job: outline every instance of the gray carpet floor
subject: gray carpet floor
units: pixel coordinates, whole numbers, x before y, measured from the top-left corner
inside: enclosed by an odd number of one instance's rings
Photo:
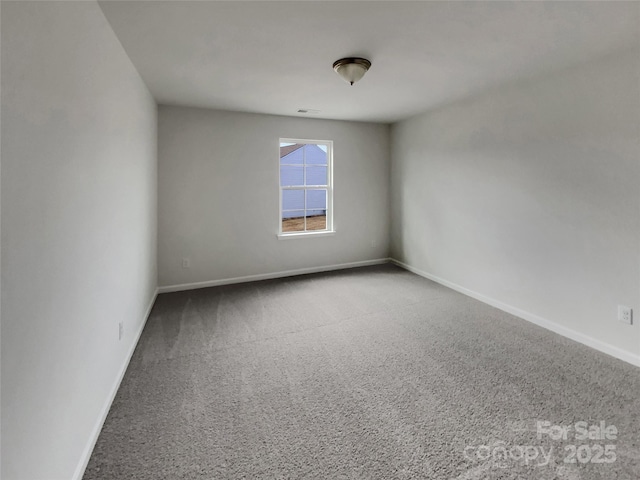
[[[640,369],[576,343],[396,267],[387,265],[159,295],[92,455],[84,479],[478,479],[590,480],[594,479],[640,479]],[[618,435],[603,439],[577,439],[576,422],[599,426],[601,421],[616,427]],[[552,437],[564,427],[570,427],[565,438]]]

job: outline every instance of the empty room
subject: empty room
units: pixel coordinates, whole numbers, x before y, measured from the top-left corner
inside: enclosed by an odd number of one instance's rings
[[[0,1],[1,64],[0,239],[1,480],[222,480],[229,479],[638,480],[640,471],[640,2],[388,1]]]

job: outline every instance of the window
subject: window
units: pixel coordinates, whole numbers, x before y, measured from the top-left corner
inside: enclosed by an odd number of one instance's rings
[[[333,228],[332,217],[332,141],[321,141],[286,139],[280,139],[280,226],[279,237],[294,236],[332,232]]]

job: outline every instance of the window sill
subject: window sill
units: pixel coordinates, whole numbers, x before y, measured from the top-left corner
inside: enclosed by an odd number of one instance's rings
[[[336,232],[334,230],[330,231],[304,232],[288,233],[281,233],[277,234],[278,239],[282,240],[287,239],[303,238],[314,237],[333,236]]]

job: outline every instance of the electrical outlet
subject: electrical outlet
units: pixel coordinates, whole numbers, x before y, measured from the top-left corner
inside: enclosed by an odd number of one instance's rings
[[[120,322],[119,323],[119,340],[123,340],[122,339],[124,335],[124,326],[122,321]]]
[[[632,315],[632,311],[631,307],[626,306],[622,305],[618,305],[618,320],[624,323],[631,325],[633,322]]]
[[[185,258],[182,259],[182,268],[186,268],[184,269],[190,268],[190,259],[185,257]]]
[[[371,248],[375,248],[377,244],[376,240],[371,240]]]

